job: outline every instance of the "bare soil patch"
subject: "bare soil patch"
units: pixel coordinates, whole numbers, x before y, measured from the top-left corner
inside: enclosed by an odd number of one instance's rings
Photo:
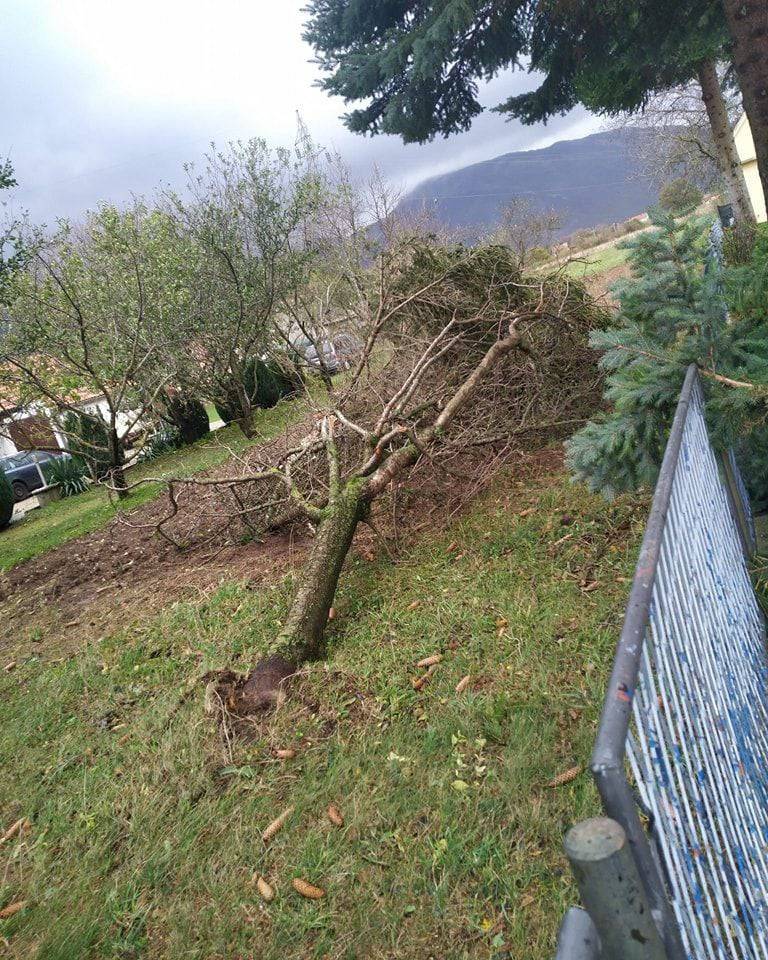
[[[120,516],[99,530],[71,541],[15,567],[0,577],[0,649],[10,656],[32,645],[39,656],[57,656],[176,599],[205,594],[224,580],[258,583],[276,581],[303,556],[312,531],[305,525],[289,524],[283,529],[242,543],[242,528],[222,513],[221,487],[184,486],[178,493],[178,511],[163,528],[172,538],[186,545],[181,549],[157,533],[157,524],[171,512],[167,494]],[[407,487],[394,488],[379,504],[371,526],[362,526],[355,540],[355,553],[371,561],[381,550],[396,551],[424,530],[440,529],[480,493],[501,469],[510,470],[515,479],[557,473],[562,467],[562,453],[558,445],[533,452],[476,450],[452,465],[452,474],[425,469],[414,473]],[[252,449],[245,460],[233,459],[199,477],[237,477],[283,445],[291,445],[307,426],[302,422],[276,440]]]
[[[627,278],[631,275],[630,267],[627,263],[622,263],[605,272],[587,277],[584,282],[591,295],[608,308],[616,308],[618,304],[611,291],[613,284],[620,279]]]

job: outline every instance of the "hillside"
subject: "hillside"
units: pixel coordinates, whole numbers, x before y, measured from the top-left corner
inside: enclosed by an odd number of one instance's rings
[[[601,132],[578,140],[561,141],[543,149],[510,153],[433,178],[421,184],[405,197],[400,206],[402,211],[415,211],[425,208],[447,225],[454,228],[492,228],[498,221],[502,210],[514,197],[526,197],[535,209],[556,211],[562,220],[561,237],[580,229],[624,220],[647,209],[657,198],[657,186],[640,177],[638,163],[633,157],[632,143],[645,134],[638,130]]]

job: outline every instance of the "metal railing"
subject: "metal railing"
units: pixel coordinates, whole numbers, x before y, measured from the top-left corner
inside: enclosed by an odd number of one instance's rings
[[[558,960],[588,960],[593,957],[671,960],[768,960],[768,674],[764,623],[746,565],[756,543],[748,498],[732,453],[719,461],[710,444],[704,417],[703,394],[695,366],[686,376],[660,471],[609,684],[592,759],[592,770],[607,818],[576,826],[565,843],[589,918],[572,912],[561,930]],[[650,911],[654,929],[646,928]]]

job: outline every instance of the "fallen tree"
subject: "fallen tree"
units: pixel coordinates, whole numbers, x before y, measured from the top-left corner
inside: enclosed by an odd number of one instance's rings
[[[343,294],[347,321],[363,344],[354,369],[315,406],[309,431],[278,455],[241,463],[241,472],[226,478],[168,480],[171,509],[157,526],[162,533],[179,510],[179,488],[187,484],[212,486],[226,499],[229,516],[237,516],[252,533],[261,533],[297,519],[311,523],[314,538],[282,627],[264,657],[228,697],[229,711],[249,714],[276,703],[283,682],[303,662],[323,656],[325,628],[345,560],[359,524],[368,519],[373,503],[419,464],[448,472],[460,451],[488,443],[511,443],[525,431],[547,430],[557,423],[578,421],[592,412],[600,383],[587,337],[603,317],[581,285],[561,273],[524,277],[512,250],[499,246],[445,248],[421,239],[402,240],[380,255],[365,284]]]

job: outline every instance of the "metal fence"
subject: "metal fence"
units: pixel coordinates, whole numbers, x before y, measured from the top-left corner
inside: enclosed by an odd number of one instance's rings
[[[755,542],[748,498],[732,453],[720,461],[710,445],[704,418],[702,390],[695,367],[689,368],[661,468],[609,684],[591,765],[607,819],[576,828],[566,845],[582,895],[602,941],[602,954],[587,917],[572,914],[562,928],[558,958],[619,957],[663,957],[669,960],[768,960],[768,673],[764,624],[746,564]],[[608,846],[615,861],[616,837],[605,832],[612,820],[626,841],[626,861],[611,880],[599,862]],[[638,889],[629,895],[619,889],[626,873],[635,876]],[[654,931],[639,934],[647,910],[653,918]]]

